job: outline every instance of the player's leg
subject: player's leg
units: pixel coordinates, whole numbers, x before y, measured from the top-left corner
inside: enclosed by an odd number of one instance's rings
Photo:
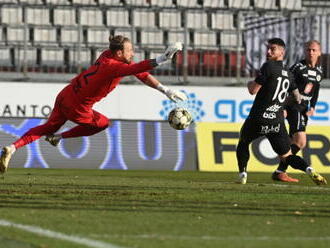
[[[21,137],[12,144],[3,148],[2,153],[0,157],[0,172],[3,173],[7,170],[9,163],[13,153],[18,149],[38,139],[42,136],[54,133],[66,122],[66,118],[62,113],[59,107],[55,103],[55,106],[49,118],[46,123],[35,127],[29,130]]]
[[[63,139],[70,138],[85,136],[90,136],[100,132],[107,128],[110,124],[110,120],[105,116],[98,112],[92,109],[89,116],[84,115],[86,116],[84,117],[86,118],[77,120],[78,119],[72,119],[75,123],[80,124],[69,130],[58,135],[59,139]]]
[[[294,154],[294,155],[298,153],[300,149],[304,148],[306,144],[306,134],[305,132],[308,119],[308,117],[304,114],[295,109],[291,108],[287,108],[287,118],[289,125],[289,132],[291,139],[291,146],[290,144],[292,154]],[[288,165],[282,161],[281,161],[277,169],[276,170],[273,174],[273,176],[275,176],[281,173],[285,173]]]
[[[290,141],[283,123],[283,128],[281,128],[279,133],[271,134],[267,135],[267,139],[268,138],[274,150],[279,156],[281,160],[287,165],[289,165],[293,168],[304,172],[309,175],[314,182],[319,185],[323,184],[327,184],[326,179],[319,174],[309,165],[307,163],[304,159],[299,156],[292,154],[290,146]],[[297,182],[297,179],[289,177],[286,173],[282,173],[283,179],[279,181],[293,182]],[[287,175],[286,179],[284,175]]]
[[[283,122],[280,122],[280,127],[278,131],[279,132],[270,133],[266,135],[273,149],[278,155],[280,159],[282,164],[284,164],[287,169],[288,165],[284,158],[284,155],[292,154],[291,152],[290,143],[290,139],[287,132],[285,125],[283,120]],[[277,181],[290,182],[297,182],[300,180],[291,177],[284,171],[280,171],[276,170],[272,175],[272,179]]]
[[[236,150],[236,156],[238,164],[239,170],[239,178],[238,182],[242,184],[246,184],[247,180],[247,167],[248,161],[250,157],[249,146],[251,142],[255,139],[260,136],[257,131],[257,126],[251,119],[247,119],[244,123],[241,129],[240,134],[239,141]]]

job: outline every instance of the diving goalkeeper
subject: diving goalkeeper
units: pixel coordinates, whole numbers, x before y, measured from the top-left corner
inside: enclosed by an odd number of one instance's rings
[[[166,49],[165,53],[153,59],[145,60],[138,63],[133,63],[134,52],[132,42],[126,37],[119,35],[109,38],[109,49],[103,52],[99,57],[94,64],[71,80],[69,84],[57,95],[54,107],[46,123],[42,125],[32,128],[12,144],[3,148],[0,160],[0,173],[6,172],[13,153],[18,149],[44,136],[51,145],[55,146],[63,139],[84,136],[90,136],[100,132],[109,126],[110,121],[107,117],[93,109],[93,105],[108,95],[113,90],[114,90],[124,76],[133,75],[145,84],[160,91],[173,101],[184,100],[188,99],[183,92],[173,90],[163,85],[154,77],[147,72],[155,67],[172,59],[176,52],[182,50],[182,44],[178,42],[170,46]],[[68,119],[78,125],[69,130],[59,134],[55,134]]]

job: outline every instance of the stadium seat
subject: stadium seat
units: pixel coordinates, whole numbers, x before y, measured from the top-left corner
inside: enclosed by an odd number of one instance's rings
[[[254,3],[254,7],[257,9],[278,9],[277,2],[277,0],[255,0]]]
[[[64,50],[60,48],[43,47],[41,50],[41,64],[42,66],[53,67],[63,67],[64,65]]]
[[[234,49],[236,48],[238,44],[238,40],[237,33],[233,32],[221,32],[220,35],[220,46],[223,48]],[[240,46],[243,44],[239,44]]]
[[[197,3],[199,2],[196,0],[176,0],[176,4],[178,7],[189,8],[194,8],[201,7],[201,5]]]
[[[88,28],[87,31],[87,44],[89,47],[96,46],[103,46],[106,48],[109,44],[109,36],[110,34],[109,29],[105,28]]]
[[[80,51],[79,51],[76,49],[70,49],[69,52],[69,66],[72,67],[79,67],[86,68],[90,66],[93,61],[92,60],[91,50],[89,49],[80,49]]]
[[[6,28],[6,32],[7,34],[5,39],[7,44],[11,44],[9,45],[16,44],[23,44],[25,39],[26,40],[28,44],[30,42],[29,33],[28,29],[25,30],[25,27],[23,26],[9,26]],[[26,31],[26,33],[24,32]]]
[[[174,8],[175,6],[173,2],[173,0],[150,0],[152,6],[165,8],[167,7]]]
[[[218,35],[214,32],[208,31],[196,31],[192,34],[194,34],[194,39],[193,37],[194,43],[194,48],[197,49],[216,49],[217,47],[217,39],[216,35]]]
[[[50,25],[50,19],[49,8],[45,7],[27,7],[26,10],[26,23],[30,24],[41,25],[39,24],[46,25]]]
[[[107,25],[109,27],[128,27],[130,26],[129,21],[129,13],[127,9],[119,8],[113,8],[106,11]]]
[[[229,67],[231,74],[231,75],[235,76],[237,75],[238,65],[238,53],[233,51],[229,52]],[[245,72],[246,64],[246,60],[245,53],[240,53],[240,73],[242,76]]]
[[[86,26],[103,26],[103,14],[101,10],[97,8],[81,8],[80,11],[80,24]]]
[[[59,7],[57,8],[55,8],[53,14],[54,12],[54,19],[53,24],[56,25],[63,25],[63,26],[67,25],[69,26],[76,25],[76,12],[74,8],[66,7],[63,8]]]
[[[181,13],[176,10],[164,10],[159,13],[159,27],[162,28],[177,28],[182,26],[181,19]]]
[[[191,44],[190,40],[188,35],[190,34],[186,33],[186,37],[185,38],[185,32],[182,30],[168,30],[167,35],[167,40],[166,45],[172,44],[178,41],[180,41],[184,42],[186,38],[187,44],[187,46],[190,46]]]
[[[0,67],[5,67],[12,66],[13,64],[11,53],[11,49],[7,46],[5,47],[0,47]]]
[[[301,10],[302,6],[302,0],[297,0],[293,1],[289,0],[280,0],[280,8],[283,9],[300,10]]]
[[[137,42],[136,35],[136,31],[134,29],[128,28],[117,28],[115,29],[114,29],[112,34],[115,35],[122,35],[129,38],[131,41],[132,39],[133,44],[136,44]]]
[[[44,4],[43,0],[20,0],[18,1],[22,4],[35,5],[42,5]]]
[[[59,41],[61,46],[75,46],[78,44],[79,40],[79,29],[76,27],[71,27],[67,26],[69,27],[62,27],[60,30],[60,39]],[[81,34],[80,39],[81,40],[80,43],[84,42],[83,41],[83,38]]]
[[[139,43],[141,47],[156,48],[163,48],[164,46],[164,41],[163,32],[160,30],[152,30],[144,29],[140,32],[137,33],[140,34],[140,41],[138,38],[138,43]]]
[[[17,4],[19,0],[2,0],[1,3],[4,4]]]
[[[222,51],[206,51],[204,52],[203,53],[203,59],[202,57],[203,65],[203,70],[205,73],[205,75],[210,76],[214,75],[215,76],[223,75],[224,73],[223,74],[225,67],[225,57]]]
[[[58,6],[63,5],[71,5],[71,4],[70,0],[44,0],[46,4]]]
[[[71,0],[73,5],[96,5],[97,3],[97,1],[95,0]]]
[[[249,0],[228,0],[228,7],[231,8],[242,9],[246,9],[251,8],[250,2],[252,1]]]
[[[203,0],[203,7],[208,8],[223,8],[228,7],[225,5],[225,1],[223,0]]]
[[[191,10],[187,11],[187,26],[188,28],[197,29],[206,29],[208,28],[207,21],[207,13],[203,11],[202,11]]]
[[[211,27],[212,29],[225,30],[231,30],[235,29],[234,24],[234,17],[232,13],[230,13],[222,11],[218,11],[211,14]]]
[[[136,8],[133,12],[133,22],[134,26],[139,27],[155,27],[155,13],[156,12],[145,9],[143,10],[137,9]]]
[[[193,51],[189,50],[187,56],[188,68],[192,69],[196,69],[200,64],[200,53],[195,51]],[[183,64],[183,53],[179,53],[177,56],[176,62],[178,66],[182,66]]]
[[[145,7],[149,7],[150,5],[150,0],[125,0],[126,5],[129,6],[134,6]]]
[[[48,44],[51,45],[57,45],[57,29],[51,26],[43,26],[39,27],[35,26],[33,30],[33,44],[36,45]]]
[[[3,6],[2,5],[0,15],[1,13],[1,23],[4,24],[21,24],[23,21],[23,12],[21,7],[9,5],[7,6]]]
[[[98,0],[99,4],[99,5],[103,6],[101,5],[112,6],[123,6],[123,1],[119,0]]]
[[[14,65],[17,66],[22,66],[25,61],[26,65],[30,67],[35,67],[38,65],[37,56],[37,49],[33,47],[28,47],[25,52],[23,47],[17,47],[16,49],[15,47],[14,58]],[[26,52],[26,58],[24,62],[24,55],[24,54]]]

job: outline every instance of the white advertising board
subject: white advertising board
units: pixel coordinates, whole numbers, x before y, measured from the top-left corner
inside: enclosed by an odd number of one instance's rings
[[[243,87],[223,87],[169,86],[174,89],[185,91],[189,98],[184,104],[180,103],[189,109],[193,114],[196,121],[219,122],[242,122],[247,116],[252,105],[254,96],[249,95],[247,89]],[[112,119],[139,120],[161,120],[166,119],[167,113],[176,105],[169,100],[162,94],[156,90],[143,85],[120,85],[104,99],[95,105],[95,109]],[[49,113],[54,103],[57,94],[66,84],[40,83],[28,83],[0,82],[0,117],[46,117]],[[330,125],[330,97],[330,89],[321,89],[315,115],[310,118],[310,123],[318,125]]]

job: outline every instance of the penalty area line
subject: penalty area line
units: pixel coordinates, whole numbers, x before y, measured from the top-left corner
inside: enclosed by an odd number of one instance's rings
[[[117,246],[97,240],[89,239],[77,236],[63,234],[63,233],[53,231],[36,226],[29,225],[25,225],[12,222],[6,220],[0,219],[0,226],[9,227],[22,230],[28,232],[36,234],[41,236],[67,241],[78,244],[93,248],[123,248],[118,246]]]

